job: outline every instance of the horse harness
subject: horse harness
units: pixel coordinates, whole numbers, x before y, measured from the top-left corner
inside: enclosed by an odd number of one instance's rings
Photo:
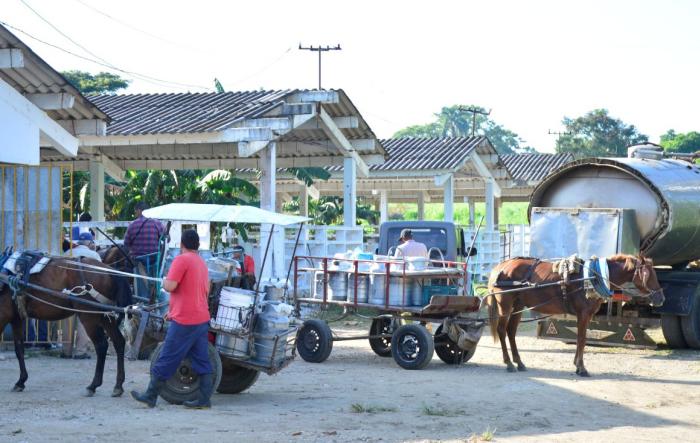
[[[82,286],[78,286],[71,289],[63,289],[63,293],[67,295],[78,296],[88,295],[98,302],[103,304],[112,305],[116,304],[112,300],[108,298],[95,289],[93,285],[86,282],[84,270],[82,266],[79,266],[79,273]],[[84,256],[78,257],[78,260],[82,265]]]

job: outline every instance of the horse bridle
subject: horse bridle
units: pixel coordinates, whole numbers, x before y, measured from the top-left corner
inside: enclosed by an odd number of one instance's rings
[[[650,272],[647,266],[649,265],[644,258],[636,258],[635,268],[632,280],[634,282],[638,278],[641,283],[642,289],[647,293],[643,295],[649,298],[658,293],[663,291],[661,290],[663,289],[653,290],[648,287],[648,281],[650,276]]]

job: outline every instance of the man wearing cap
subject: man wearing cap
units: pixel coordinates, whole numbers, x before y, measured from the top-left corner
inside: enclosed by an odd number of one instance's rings
[[[428,251],[425,244],[413,240],[413,235],[411,229],[402,229],[399,240],[400,244],[396,249],[394,256],[396,258],[419,257],[429,258]]]
[[[166,381],[174,375],[183,359],[189,357],[192,370],[199,376],[199,395],[196,400],[183,402],[187,408],[207,408],[211,406],[210,399],[213,389],[213,371],[208,354],[208,332],[210,316],[208,305],[209,278],[206,263],[198,254],[199,236],[195,230],[190,229],[183,232],[181,239],[181,254],[175,258],[163,283],[163,288],[170,293],[170,302],[167,317],[170,321],[162,348],[157,360],[151,368],[151,379],[146,392],[131,391],[132,398],[153,408],[160,392]]]
[[[95,250],[95,245],[93,236],[89,231],[79,232],[77,245],[67,251],[65,255],[70,255],[77,258],[84,257],[94,259],[101,262],[101,257]],[[72,358],[75,359],[86,359],[91,357],[88,351],[90,340],[82,324],[76,315],[75,320],[77,326],[77,330],[75,348],[64,350],[63,358],[71,358],[71,356],[68,352],[72,351]]]
[[[253,289],[253,287],[247,287],[255,285],[255,264],[252,256],[247,255],[243,246],[239,245],[235,245],[233,248],[233,258],[240,264],[241,270],[242,283],[241,287],[244,289]]]

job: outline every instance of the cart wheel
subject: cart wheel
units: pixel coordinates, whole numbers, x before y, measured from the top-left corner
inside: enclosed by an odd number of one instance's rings
[[[689,348],[694,349],[700,349],[700,292],[697,292],[694,297],[689,315],[681,317],[681,326],[684,338]]]
[[[668,346],[674,349],[683,349],[688,347],[688,346],[684,337],[680,317],[676,315],[662,314],[661,317],[661,325],[664,337]]]
[[[446,363],[455,365],[465,363],[470,360],[475,353],[476,349],[476,346],[467,351],[463,350],[445,333],[441,338],[442,330],[442,324],[436,330],[434,339],[435,347],[435,352],[442,361]]]
[[[160,395],[162,398],[172,404],[181,404],[186,401],[191,401],[197,399],[199,392],[199,376],[193,372],[189,358],[185,358],[180,364],[176,372],[165,384],[161,390]],[[221,380],[222,374],[222,363],[219,354],[215,347],[209,344],[208,349],[209,358],[214,371],[213,376],[213,389],[217,389]],[[159,356],[162,350],[163,344],[161,343],[154,352],[151,359],[151,368],[153,367]]]
[[[221,381],[216,391],[222,394],[235,394],[243,392],[253,385],[259,378],[260,372],[256,370],[247,368],[237,365],[234,361],[227,358],[222,358],[222,372]]]
[[[369,343],[371,348],[378,356],[385,357],[391,357],[391,337],[386,338],[370,338]],[[384,316],[373,319],[370,329],[370,335],[387,334],[392,334],[392,318]]]
[[[408,324],[400,327],[393,333],[392,338],[391,347],[392,355],[397,364],[405,369],[422,369],[428,365],[432,358],[434,353],[434,348],[433,337],[424,326],[416,324]]]
[[[324,361],[330,356],[333,345],[331,329],[325,321],[315,319],[305,321],[297,334],[296,344],[297,350],[302,359],[308,362],[316,363],[320,363]]]

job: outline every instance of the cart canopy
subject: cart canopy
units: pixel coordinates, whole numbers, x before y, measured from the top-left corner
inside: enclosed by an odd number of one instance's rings
[[[298,224],[311,220],[305,217],[281,214],[250,206],[238,205],[200,204],[194,203],[172,203],[166,205],[150,208],[143,212],[146,217],[162,220],[167,220],[198,223],[207,222],[241,223],[260,224],[272,224],[282,226]]]

